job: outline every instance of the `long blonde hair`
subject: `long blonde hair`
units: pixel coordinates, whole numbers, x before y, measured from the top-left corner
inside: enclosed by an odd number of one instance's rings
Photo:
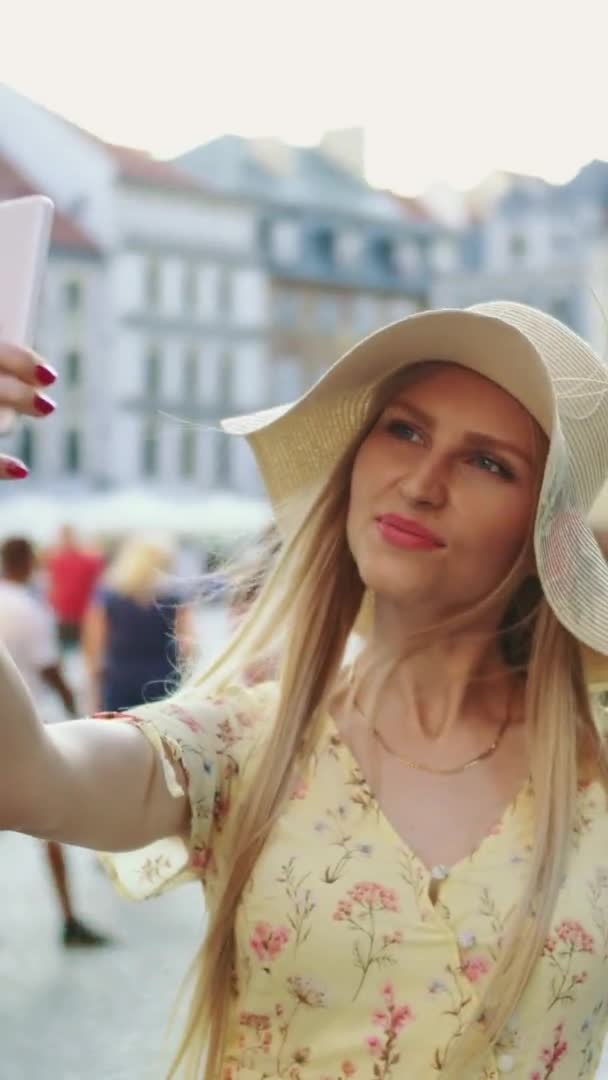
[[[359,446],[396,388],[394,378],[382,385],[370,410],[370,422],[342,457],[320,491],[310,496],[291,515],[292,524],[266,584],[224,653],[197,682],[202,694],[229,686],[259,656],[280,648],[279,694],[273,733],[239,822],[236,849],[204,943],[193,965],[194,987],[186,1026],[169,1076],[213,1080],[220,1074],[235,973],[235,921],[239,902],[257,860],[288,795],[296,765],[311,753],[317,732],[317,723],[337,684],[344,653],[363,600],[364,588],[345,536],[352,466]],[[543,597],[528,615],[529,631],[524,719],[529,733],[531,774],[536,804],[535,835],[529,879],[517,910],[512,913],[509,930],[478,1015],[479,1020],[461,1040],[455,1056],[460,1069],[474,1053],[496,1041],[515,1009],[546,940],[565,866],[580,769],[591,763],[608,791],[608,771],[586,691],[578,642],[559,623]],[[277,627],[285,628],[279,641]]]

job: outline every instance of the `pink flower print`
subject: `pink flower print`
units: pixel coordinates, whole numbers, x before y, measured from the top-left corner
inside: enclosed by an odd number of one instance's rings
[[[250,940],[250,945],[257,957],[262,962],[268,963],[278,957],[289,940],[289,930],[283,926],[273,928],[268,922],[259,922],[255,925],[253,934]]]
[[[290,796],[291,800],[301,800],[305,799],[308,793],[308,782],[303,778],[299,778],[292,791]]]
[[[594,939],[577,920],[566,919],[561,921],[554,933],[545,941],[544,955],[556,971],[551,983],[552,997],[549,1008],[560,1002],[571,1002],[575,1000],[575,989],[587,979],[587,971],[573,971],[577,956],[594,952]]]
[[[544,1066],[544,1072],[537,1070],[532,1075],[531,1080],[548,1080],[553,1074],[556,1067],[567,1052],[568,1048],[568,1044],[563,1038],[563,1030],[564,1026],[562,1022],[555,1027],[554,1032],[553,1044],[549,1047],[544,1047],[540,1055]]]
[[[396,1047],[399,1034],[414,1018],[409,1004],[396,1004],[394,987],[391,982],[387,982],[382,989],[383,1007],[374,1009],[372,1016],[372,1023],[376,1026],[382,1028],[383,1038],[373,1034],[366,1038],[366,1044],[369,1051],[378,1063],[374,1068],[374,1077],[386,1080],[392,1076],[393,1067],[399,1064],[401,1056]]]
[[[403,944],[401,931],[379,934],[376,925],[378,913],[400,913],[399,898],[396,890],[374,882],[359,882],[338,903],[333,916],[334,920],[347,923],[350,929],[360,936],[353,947],[354,965],[361,970],[361,977],[353,998],[356,999],[372,965],[380,965],[391,961],[390,950]]]
[[[594,946],[594,939],[577,920],[563,920],[560,924],[556,931],[558,939],[568,944],[576,951],[592,953]]]
[[[341,1069],[344,1076],[346,1078],[354,1076],[356,1074],[357,1070],[356,1066],[349,1060],[342,1061]]]
[[[486,957],[478,955],[467,958],[462,965],[462,972],[471,983],[476,983],[490,971],[490,964]]]
[[[250,1012],[241,1012],[239,1019],[239,1023],[243,1026],[252,1028],[257,1031],[264,1031],[269,1029],[270,1025],[270,1017],[266,1014],[257,1014]]]
[[[193,850],[190,858],[190,864],[192,868],[203,871],[207,869],[211,862],[213,853],[211,847],[207,846],[193,848]]]
[[[182,707],[175,707],[174,711],[175,711],[178,720],[189,729],[192,733],[197,734],[202,732],[203,728],[200,722],[190,713]]]

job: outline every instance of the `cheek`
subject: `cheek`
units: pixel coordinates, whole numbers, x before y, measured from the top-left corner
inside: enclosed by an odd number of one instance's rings
[[[483,559],[487,566],[507,570],[530,541],[534,508],[533,500],[524,492],[514,488],[500,494],[499,498],[486,499],[480,502],[475,513],[471,515],[473,545],[476,556]]]

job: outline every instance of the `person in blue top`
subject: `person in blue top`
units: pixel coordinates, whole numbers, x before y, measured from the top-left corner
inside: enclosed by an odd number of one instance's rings
[[[85,618],[83,642],[85,659],[91,684],[94,707],[106,710],[121,710],[162,698],[176,682],[182,665],[191,655],[195,639],[193,610],[176,583],[168,578],[174,558],[171,545],[165,541],[134,536],[123,543],[105,575]]]

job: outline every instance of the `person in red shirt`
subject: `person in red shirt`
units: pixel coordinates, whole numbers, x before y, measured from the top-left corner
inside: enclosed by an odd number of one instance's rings
[[[48,575],[49,603],[55,614],[61,643],[64,648],[69,648],[80,643],[83,619],[99,577],[103,569],[104,561],[101,555],[80,545],[74,530],[71,526],[67,525],[61,529],[58,545],[47,555],[46,566]]]

